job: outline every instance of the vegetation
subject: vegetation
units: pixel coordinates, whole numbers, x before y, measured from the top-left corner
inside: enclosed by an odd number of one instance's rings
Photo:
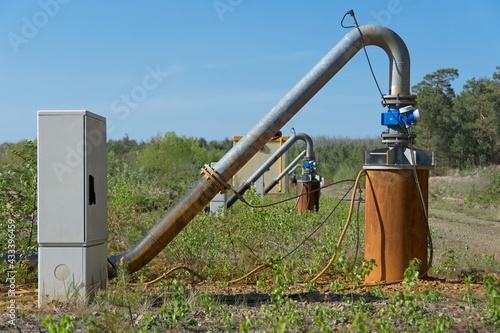
[[[10,148],[10,150],[0,154],[5,160],[10,159],[10,161],[3,164],[0,170],[0,249],[8,249],[8,240],[11,238],[16,240],[16,250],[20,253],[25,254],[36,253],[37,249],[36,238],[37,234],[36,227],[37,197],[36,164],[36,142],[28,141],[23,141],[13,145],[2,144],[1,148]],[[14,230],[10,237],[8,236],[9,230]]]
[[[358,223],[352,223],[340,249],[333,245],[344,226],[349,208],[348,203],[340,203],[331,216],[327,218],[339,201],[339,197],[322,195],[319,213],[296,214],[295,200],[264,209],[253,209],[239,202],[221,218],[202,212],[143,270],[129,276],[121,266],[118,275],[90,304],[83,306],[76,301],[70,307],[71,315],[46,315],[39,325],[50,332],[71,332],[81,328],[86,331],[137,332],[195,329],[199,325],[210,331],[314,331],[395,332],[399,331],[444,332],[455,327],[458,319],[447,313],[437,316],[431,305],[438,308],[448,302],[447,290],[438,290],[432,283],[418,280],[419,261],[412,261],[400,289],[363,286],[364,278],[377,264],[362,258],[364,226],[362,211]],[[484,182],[463,188],[462,201],[452,206],[442,198],[452,190],[438,186],[430,192],[431,205],[440,209],[461,210],[474,214],[489,209],[497,209],[500,198],[499,140],[500,127],[500,71],[491,78],[470,79],[457,96],[450,85],[459,73],[454,69],[443,69],[427,76],[413,88],[424,119],[416,128],[419,147],[435,151],[439,166],[436,174],[447,175],[456,167],[458,172],[474,174],[484,169]],[[208,142],[204,139],[181,136],[169,132],[140,143],[127,137],[108,141],[108,206],[109,250],[111,254],[123,252],[136,243],[199,178],[199,171],[203,164],[219,160],[233,145],[229,139]],[[16,221],[16,249],[22,253],[36,253],[36,141],[0,144],[0,249],[8,248],[8,220]],[[460,318],[470,332],[500,330],[498,259],[493,256],[475,256],[467,246],[462,252],[445,246],[440,261],[435,263],[432,272],[464,286],[459,303],[481,313],[480,319]],[[319,175],[336,180],[354,178],[360,170],[364,151],[379,148],[379,139],[350,139],[315,137],[314,141]],[[179,273],[147,284],[174,266],[187,266],[205,278],[202,282],[187,273]],[[260,205],[272,203],[277,198],[260,196],[250,189],[245,196],[251,204]],[[334,253],[338,254],[335,264],[319,282],[310,281],[326,264]],[[24,278],[23,283],[34,283],[35,274],[19,262],[16,268]],[[262,263],[269,267],[234,284],[230,281],[244,275]],[[304,147],[300,142],[289,151],[293,159]],[[346,192],[349,185],[335,187],[335,193]],[[234,292],[242,287],[249,288],[246,292]],[[252,302],[243,313],[238,310]]]
[[[467,81],[460,94],[456,95],[451,85],[453,80],[459,77],[458,70],[453,68],[441,69],[425,76],[423,81],[411,88],[417,95],[418,107],[422,110],[423,120],[415,129],[420,147],[435,152],[437,161],[438,171],[444,171],[449,168],[467,169],[495,164],[500,164],[500,66],[491,78],[473,78]]]

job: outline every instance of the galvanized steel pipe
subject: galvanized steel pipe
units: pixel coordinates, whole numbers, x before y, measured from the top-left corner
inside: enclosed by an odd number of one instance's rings
[[[390,95],[410,95],[410,62],[408,50],[400,37],[390,29],[375,25],[366,25],[352,30],[320,60],[318,64],[283,97],[260,122],[221,159],[214,168],[222,179],[227,181],[265,145],[273,135],[277,132],[321,89],[363,46],[374,45],[381,47],[388,54],[390,65]],[[108,257],[109,267],[108,275],[112,277],[116,275],[115,265],[122,260],[127,264],[128,272],[134,272],[140,269],[158,254],[210,201],[221,189],[209,178],[203,177],[136,245],[124,253]]]
[[[313,142],[310,136],[304,133],[296,133],[288,139],[278,150],[267,159],[265,163],[260,166],[248,179],[244,181],[242,185],[236,191],[242,196],[249,188],[250,190],[252,184],[260,177],[291,147],[296,141],[301,140],[306,143],[306,160],[314,160],[314,155]],[[228,198],[226,203],[226,207],[230,208],[238,199],[235,194]]]
[[[299,161],[305,156],[306,152],[304,149],[286,168],[284,169],[280,175],[274,179],[272,183],[267,186],[264,191],[264,194],[267,194],[273,187],[279,183],[279,181],[293,169],[294,169]]]

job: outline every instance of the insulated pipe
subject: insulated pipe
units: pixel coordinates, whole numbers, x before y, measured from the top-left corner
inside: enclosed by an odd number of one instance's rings
[[[276,132],[280,129],[363,47],[363,46],[374,45],[381,47],[388,55],[390,64],[390,95],[410,95],[410,60],[408,51],[403,41],[396,33],[389,29],[378,25],[365,25],[351,31],[335,46],[292,89],[289,93],[282,98],[261,121],[220,160],[214,168],[221,180],[228,181],[256,153],[263,147]],[[116,266],[120,261],[126,263],[130,273],[139,270],[157,255],[211,200],[221,190],[213,177],[204,176],[190,190],[137,244],[124,253],[108,257],[109,266],[108,275],[112,277],[116,276]]]
[[[244,181],[242,185],[238,188],[237,192],[242,195],[250,188],[252,184],[268,170],[297,140],[303,140],[306,144],[306,160],[314,160],[313,142],[309,135],[302,133],[296,133],[291,137],[272,155],[267,159],[265,163],[260,166],[248,179]],[[230,208],[238,199],[234,193],[226,202],[227,208]]]
[[[267,194],[274,186],[278,184],[280,180],[292,170],[301,159],[305,156],[306,152],[304,149],[287,167],[286,167],[280,175],[274,179],[272,183],[265,188],[264,193],[265,194]]]

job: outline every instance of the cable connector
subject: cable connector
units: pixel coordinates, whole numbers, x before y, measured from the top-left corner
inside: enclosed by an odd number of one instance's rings
[[[345,13],[341,21],[341,26],[344,28],[357,28],[359,27],[355,17],[354,11],[352,9]],[[354,24],[354,26],[346,26],[344,25],[344,21],[348,14],[349,15],[350,15],[353,20]]]
[[[348,11],[348,15],[349,13],[354,23],[354,27],[356,28],[360,27],[359,26],[355,17],[354,11],[351,9],[352,10]]]

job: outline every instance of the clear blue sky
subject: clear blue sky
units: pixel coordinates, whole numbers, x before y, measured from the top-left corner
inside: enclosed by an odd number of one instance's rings
[[[180,135],[219,139],[247,133],[348,31],[340,26],[340,20],[346,11],[353,8],[360,24],[374,23],[388,26],[401,36],[408,46],[412,63],[412,85],[421,81],[423,76],[440,68],[451,67],[459,69],[460,77],[454,86],[458,92],[467,79],[480,76],[490,77],[500,63],[498,36],[500,29],[500,1],[425,1],[421,0],[305,1],[221,0],[93,1],[61,0],[15,1],[0,0],[0,142],[36,138],[36,110],[88,110],[106,117],[109,125],[107,138],[120,139],[127,133],[131,139],[147,140],[158,133],[173,131]],[[376,137],[385,129],[379,124],[380,113],[384,111],[364,57],[361,52],[282,129],[285,135],[292,129],[312,135],[363,137]],[[384,94],[388,92],[388,62],[385,53],[376,47],[367,47]]]

